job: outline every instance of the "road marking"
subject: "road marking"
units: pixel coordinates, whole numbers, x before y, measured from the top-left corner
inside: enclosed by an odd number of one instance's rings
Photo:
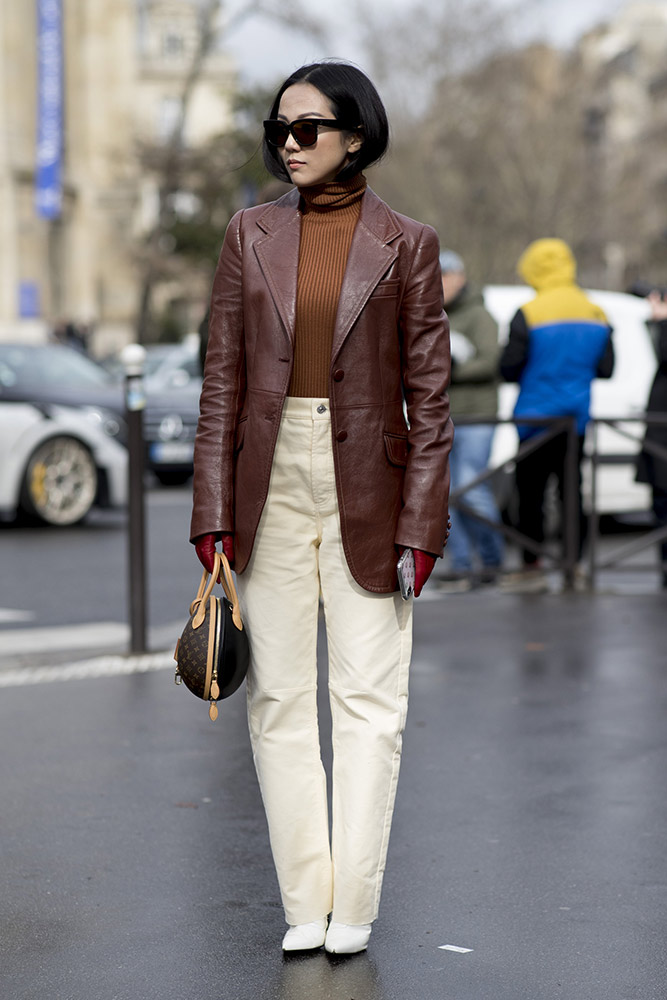
[[[108,677],[150,672],[171,668],[175,670],[174,654],[170,651],[129,656],[109,655],[63,665],[45,666],[0,672],[0,687],[14,687],[62,681]]]
[[[35,616],[34,612],[22,610],[6,608],[0,608],[0,623],[26,622],[34,620]]]
[[[439,950],[445,950],[456,953],[463,954],[471,953],[474,949],[467,948],[451,945],[445,945],[439,946]]]
[[[91,650],[112,646],[128,645],[129,637],[129,627],[126,623],[111,622],[85,623],[84,624],[7,630],[2,633],[1,645],[2,656],[47,652],[58,650],[74,650],[78,649]]]

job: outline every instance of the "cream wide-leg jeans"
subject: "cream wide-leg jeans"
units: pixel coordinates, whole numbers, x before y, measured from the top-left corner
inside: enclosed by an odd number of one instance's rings
[[[269,491],[250,561],[237,583],[253,654],[247,680],[249,729],[257,773],[268,820],[270,839],[287,922],[293,926],[329,915],[339,922],[349,924],[371,923],[377,915],[397,783],[408,696],[408,677],[412,638],[412,601],[403,602],[398,594],[378,595],[363,590],[351,576],[343,551],[335,483],[328,399],[287,397],[275,451]],[[320,593],[324,605],[329,663],[328,684],[333,726],[332,833],[330,844],[326,781],[320,753],[316,695],[317,683],[316,647]]]

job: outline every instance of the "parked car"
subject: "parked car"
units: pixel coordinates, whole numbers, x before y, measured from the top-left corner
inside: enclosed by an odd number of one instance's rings
[[[151,381],[155,375],[155,388],[177,388],[185,386],[192,380],[201,380],[201,368],[199,358],[199,334],[190,334],[180,343],[154,343],[145,346],[144,377]],[[115,380],[121,380],[124,373],[123,363],[118,353],[100,360],[102,367],[112,375]]]
[[[152,364],[154,349],[147,352],[145,385],[149,404],[145,416],[145,432],[148,443],[148,458],[150,467],[163,485],[178,485],[187,481],[193,470],[194,439],[199,413],[199,399],[202,383],[199,353],[199,338],[196,334],[187,337],[182,343],[160,352],[158,364]]]
[[[83,406],[94,410],[99,421],[103,423],[109,435],[123,441],[125,437],[124,406],[121,386],[105,370],[77,351],[61,345],[39,345],[0,342],[0,401],[18,401]]]
[[[110,434],[123,443],[126,439],[124,390],[122,381],[88,358],[64,346],[0,343],[0,401],[6,400],[81,406],[94,413]],[[146,384],[147,399],[144,414],[144,432],[147,449],[147,465],[163,483],[185,482],[192,473],[193,444],[198,416],[199,383],[195,381],[184,387],[169,388],[152,385],[147,377]]]
[[[151,387],[146,379],[147,403],[144,413],[144,434],[147,446],[147,465],[163,485],[179,485],[185,483],[193,474],[194,441],[199,413],[199,401],[201,382],[195,382],[182,388],[158,391]]]
[[[646,322],[650,311],[648,303],[643,299],[624,293],[590,290],[586,293],[604,310],[614,331],[615,368],[611,378],[596,380],[592,384],[591,415],[598,418],[635,417],[644,413],[656,365],[656,359]],[[646,484],[635,483],[635,463],[644,429],[643,422],[622,422],[619,426],[630,438],[603,424],[597,427],[597,446],[600,456],[597,483],[596,509],[601,514],[633,514],[650,510],[650,491]],[[534,297],[534,290],[527,286],[490,286],[484,288],[485,304],[499,324],[499,337],[502,344],[507,342],[510,322],[517,309]],[[502,425],[496,431],[491,461],[494,466],[516,454],[518,437],[514,425]],[[505,383],[500,386],[499,417],[511,418],[518,391],[518,385]],[[590,511],[592,507],[590,462],[583,462],[583,494],[585,507]],[[590,455],[593,445],[593,433],[590,427],[587,436],[586,452]],[[498,488],[502,498],[507,499],[508,486],[506,482]]]
[[[188,387],[201,391],[202,375],[199,351],[199,335],[190,333],[181,343],[172,345],[157,345],[147,350],[145,368],[144,368],[147,386],[151,392],[160,392]]]
[[[93,408],[80,408],[48,404],[0,401],[0,519],[11,520],[22,514],[54,526],[68,526],[82,521],[94,505],[112,507],[124,505],[127,499],[127,452],[111,432],[111,428]]]

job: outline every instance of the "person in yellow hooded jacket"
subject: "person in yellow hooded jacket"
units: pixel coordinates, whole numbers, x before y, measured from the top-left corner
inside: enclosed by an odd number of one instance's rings
[[[583,454],[584,436],[590,413],[591,384],[594,378],[610,378],[614,364],[612,330],[602,309],[590,300],[576,282],[576,261],[570,248],[562,239],[538,239],[529,245],[519,259],[517,269],[520,276],[537,291],[536,296],[517,311],[511,323],[508,342],[501,357],[500,371],[506,381],[519,383],[520,389],[514,412],[516,418],[571,416],[576,418],[580,461]],[[567,435],[563,431],[517,463],[516,481],[519,498],[519,531],[540,544],[544,539],[544,495],[549,476],[556,475],[562,502]],[[525,548],[522,553],[523,567],[535,589],[546,589],[546,582],[540,572],[538,555]],[[522,424],[518,427],[520,440],[524,440],[543,431],[545,427]],[[579,487],[579,556],[583,546],[586,528]]]

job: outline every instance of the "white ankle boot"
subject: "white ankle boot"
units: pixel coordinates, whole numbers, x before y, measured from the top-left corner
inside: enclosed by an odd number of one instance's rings
[[[327,930],[327,918],[323,918],[303,924],[290,926],[283,939],[282,946],[283,951],[301,951],[318,949],[324,944]]]
[[[366,950],[372,929],[371,924],[353,925],[338,923],[332,920],[326,934],[325,947],[327,952],[338,954],[352,954]]]

